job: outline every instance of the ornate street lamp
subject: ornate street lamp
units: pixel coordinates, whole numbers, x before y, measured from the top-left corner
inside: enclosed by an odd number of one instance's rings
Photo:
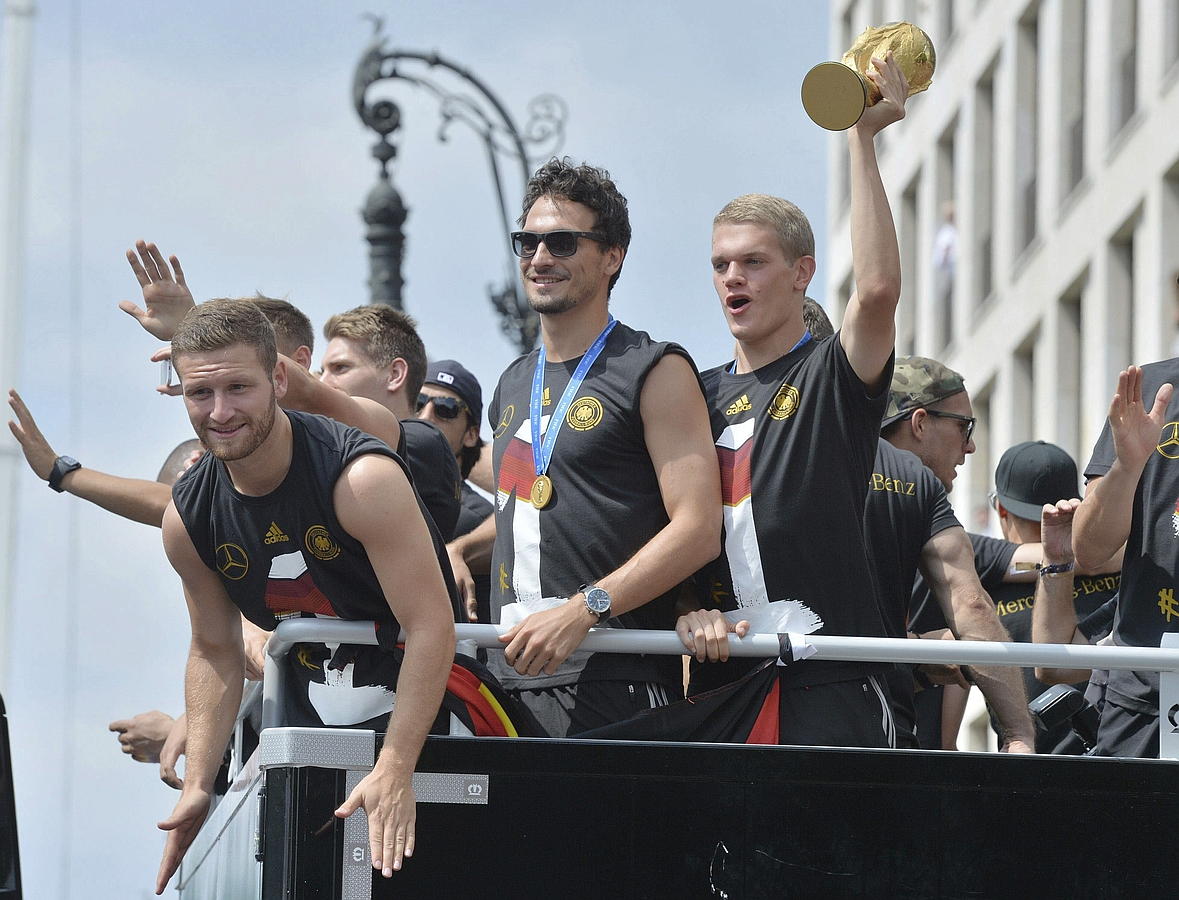
[[[369,194],[362,211],[370,253],[370,302],[402,307],[401,265],[404,249],[404,225],[408,209],[390,179],[388,165],[398,151],[389,139],[401,126],[401,110],[393,100],[382,98],[370,103],[366,94],[375,83],[393,80],[405,81],[432,94],[439,102],[441,122],[436,136],[445,143],[451,122],[460,121],[471,127],[484,145],[503,225],[500,236],[507,259],[507,276],[501,287],[488,285],[489,298],[501,320],[501,328],[523,354],[534,348],[538,333],[538,319],[521,294],[516,263],[507,236],[513,225],[501,165],[518,166],[521,178],[519,197],[536,161],[555,153],[563,141],[567,109],[563,100],[549,93],[531,100],[523,134],[498,98],[473,73],[437,54],[387,49],[382,19],[374,16],[375,38],[362,55],[353,78],[353,101],[360,119],[379,136],[371,152],[381,165],[377,182]],[[439,76],[459,83],[453,91],[439,80]]]

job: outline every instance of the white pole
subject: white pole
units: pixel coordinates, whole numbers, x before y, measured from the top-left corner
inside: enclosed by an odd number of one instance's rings
[[[0,183],[0,388],[5,392],[16,383],[20,368],[21,308],[23,297],[24,219],[27,184],[28,111],[29,107],[32,28],[35,11],[35,0],[5,0],[3,27],[5,43],[0,80]],[[8,428],[0,429],[0,693],[5,689],[8,672],[8,620],[13,588],[13,564],[15,553],[17,475],[24,466],[20,451]]]
[[[1173,685],[1170,673],[1179,673],[1179,640],[1165,636],[1162,648],[1044,644],[973,641],[916,641],[901,639],[790,634],[790,643],[796,660],[806,656],[828,660],[863,660],[920,663],[963,663],[976,665],[1041,666],[1076,668],[1150,670],[1164,673],[1163,689],[1169,711],[1173,693],[1179,698],[1179,685]],[[263,727],[276,726],[282,705],[284,685],[279,660],[295,642],[319,642],[377,644],[373,622],[301,618],[282,621],[267,644],[263,702]],[[680,655],[685,651],[674,631],[592,628],[579,649],[597,652]],[[770,634],[751,634],[743,639],[730,636],[731,656],[773,658],[780,654],[779,636]],[[501,647],[497,637],[508,629],[500,625],[460,624],[455,628],[458,641],[469,641],[483,647]],[[1175,725],[1176,751],[1179,755],[1179,725]],[[1179,717],[1178,703],[1173,715]]]

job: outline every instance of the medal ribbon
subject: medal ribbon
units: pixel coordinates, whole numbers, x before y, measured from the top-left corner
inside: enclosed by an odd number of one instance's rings
[[[811,332],[807,329],[797,343],[788,351],[786,356],[808,343],[812,338]],[[736,361],[735,359],[728,369],[728,374],[734,374],[736,371]]]
[[[581,359],[554,410],[542,443],[540,435],[544,376],[546,357],[543,342],[540,347],[536,368],[534,372],[530,402],[530,413],[533,457],[535,472],[538,476],[545,474],[549,465],[557,437],[565,418],[567,411],[593,363],[604,348],[607,339],[617,322],[611,314],[607,324]]]

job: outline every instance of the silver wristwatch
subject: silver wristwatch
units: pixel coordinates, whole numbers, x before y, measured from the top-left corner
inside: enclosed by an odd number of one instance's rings
[[[597,624],[603,624],[610,618],[611,600],[609,593],[605,590],[595,585],[583,585],[580,589],[584,596],[584,603],[586,608],[592,615],[597,616]]]

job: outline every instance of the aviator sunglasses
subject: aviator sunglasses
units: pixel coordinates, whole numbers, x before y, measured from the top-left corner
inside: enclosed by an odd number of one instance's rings
[[[529,259],[534,256],[543,242],[551,255],[555,257],[571,257],[577,252],[578,238],[582,237],[604,243],[607,237],[601,233],[566,230],[559,230],[545,233],[537,233],[524,231],[512,232],[511,236],[513,251],[520,258]]]
[[[419,393],[416,403],[416,412],[420,413],[431,401],[434,405],[435,414],[441,420],[453,420],[462,412],[468,410],[467,403],[457,398],[442,396],[433,396],[423,393]]]

